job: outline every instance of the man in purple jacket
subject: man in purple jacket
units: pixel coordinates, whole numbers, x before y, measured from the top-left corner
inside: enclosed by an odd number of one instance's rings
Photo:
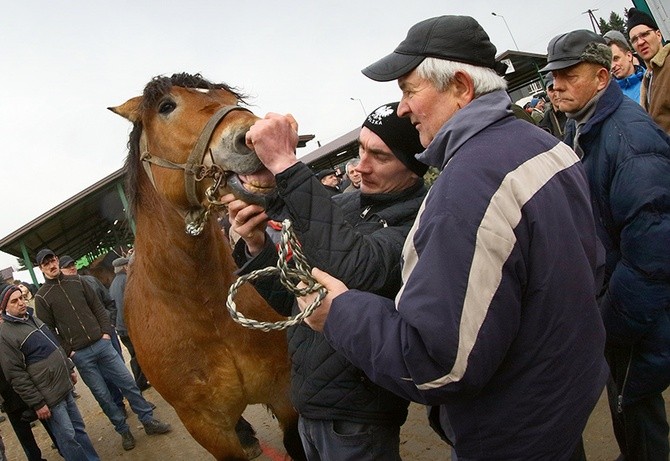
[[[459,461],[488,459],[561,460],[585,459],[580,435],[604,387],[608,371],[603,354],[605,336],[596,301],[604,259],[597,239],[585,173],[575,152],[549,134],[513,116],[494,47],[482,27],[471,17],[442,16],[417,23],[394,52],[363,70],[364,75],[378,81],[397,80],[403,95],[397,114],[408,117],[417,128],[426,150],[418,159],[441,170],[416,219],[403,248],[403,286],[394,301],[348,288],[319,270],[314,274],[330,290],[325,302],[306,322],[324,333],[329,343],[375,382],[408,399],[434,406],[433,422],[454,445]]]

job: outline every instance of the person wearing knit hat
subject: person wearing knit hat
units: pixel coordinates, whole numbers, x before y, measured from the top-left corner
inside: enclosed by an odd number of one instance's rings
[[[20,289],[15,286],[8,286],[0,294],[0,303],[2,322],[0,326],[0,359],[2,370],[7,381],[20,398],[52,432],[60,453],[66,461],[99,461],[100,459],[85,429],[84,422],[72,394],[73,386],[77,379],[73,364],[48,326],[40,320],[26,304]]]
[[[670,384],[670,324],[664,311],[670,298],[670,262],[666,245],[670,238],[670,138],[635,101],[623,95],[619,85],[610,79],[607,65],[596,58],[604,40],[591,31],[576,31],[553,38],[548,47],[548,65],[543,69],[552,71],[559,108],[568,115],[564,142],[579,154],[588,178],[596,231],[602,239],[606,252],[605,278],[599,306],[607,336],[604,352],[611,372],[607,390],[615,435],[624,460],[669,460],[668,427],[663,393]],[[637,11],[628,18],[631,24],[631,42],[638,47],[654,35],[648,20]]]
[[[640,104],[666,132],[670,134],[670,44],[663,45],[663,38],[654,19],[644,12],[636,8],[628,9],[627,26],[630,41],[633,47],[646,64],[647,70],[643,80],[640,95]]]
[[[362,370],[361,375],[402,397],[433,405],[430,412],[431,427],[453,444],[458,459],[583,459],[581,434],[603,388],[608,372],[602,352],[606,340],[595,296],[599,247],[592,217],[588,186],[577,156],[560,141],[536,126],[514,117],[494,46],[480,24],[472,18],[446,15],[422,21],[410,28],[405,39],[389,54],[362,70],[371,80],[396,81],[403,95],[396,113],[417,128],[424,151],[416,159],[440,170],[404,243],[401,260],[402,288],[395,298],[352,289],[347,276],[322,265],[323,257],[315,258],[313,274],[330,292],[305,323],[323,334],[329,345]],[[446,458],[446,453],[435,453],[434,458]],[[299,297],[300,308],[308,300]]]
[[[389,102],[378,107],[366,116],[359,131],[359,162],[355,168],[361,177],[360,188],[331,198],[308,167],[295,157],[296,125],[293,117],[269,114],[251,128],[248,135],[254,142],[256,153],[276,178],[278,197],[264,210],[227,196],[221,199],[228,204],[229,218],[233,230],[242,236],[233,252],[242,275],[277,260],[277,251],[265,229],[267,217],[280,221],[289,217],[297,231],[304,256],[344,279],[352,288],[371,290],[392,298],[401,286],[400,259],[404,240],[427,192],[423,179],[427,166],[414,157],[424,149],[411,119],[398,117],[398,102]],[[400,428],[407,416],[408,401],[374,384],[359,370],[333,350],[321,335],[302,325],[289,332],[292,370],[291,391],[292,402],[300,415],[299,430],[308,459],[400,460]],[[268,293],[258,287],[280,313],[287,316],[298,309],[294,304],[294,296],[278,289]],[[348,442],[342,442],[344,433]]]

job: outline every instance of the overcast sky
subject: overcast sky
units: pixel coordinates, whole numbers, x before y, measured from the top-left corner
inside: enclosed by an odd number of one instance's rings
[[[364,77],[359,70],[392,51],[415,22],[443,14],[471,15],[481,23],[500,53],[515,46],[502,18],[491,16],[492,10],[504,17],[520,50],[545,54],[548,41],[557,34],[591,26],[586,9],[596,10],[594,15],[608,19],[611,11],[622,13],[633,4],[626,0],[565,0],[561,2],[496,1],[394,0],[372,1],[221,1],[123,0],[51,1],[23,0],[3,3],[0,19],[0,139],[3,161],[0,180],[4,208],[0,222],[0,239],[122,166],[125,156],[130,123],[105,109],[140,94],[145,84],[154,76],[179,72],[200,73],[211,81],[231,84],[251,95],[252,110],[261,116],[268,112],[293,113],[300,124],[300,134],[315,134],[315,139],[302,150],[303,155],[330,141],[361,124],[365,113],[384,103],[399,99],[400,93],[395,83],[376,83]],[[16,258],[0,252],[0,268],[16,265]]]

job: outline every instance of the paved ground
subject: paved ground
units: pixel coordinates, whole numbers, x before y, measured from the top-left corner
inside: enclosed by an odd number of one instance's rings
[[[168,435],[148,436],[144,433],[135,415],[129,416],[129,422],[138,443],[134,450],[126,452],[122,449],[120,439],[84,384],[79,383],[76,390],[83,396],[77,402],[86,422],[89,435],[102,460],[173,461],[209,461],[214,459],[193,440],[178,419],[172,408],[152,389],[145,391],[145,397],[157,405],[156,417],[172,424],[174,431]],[[408,461],[424,461],[449,460],[448,451],[440,440],[427,426],[423,406],[411,404],[409,420],[403,427],[401,435],[401,456]],[[584,435],[587,458],[592,461],[613,461],[618,454],[613,437],[605,401],[602,397],[591,417]],[[274,461],[286,459],[282,448],[278,426],[262,406],[257,405],[248,408],[245,415],[258,432],[264,452],[258,461]],[[0,423],[0,431],[5,442],[9,461],[25,460],[24,455],[9,422]],[[33,429],[46,461],[62,461],[56,451],[50,448],[50,441],[42,426],[38,425]],[[669,393],[666,402],[670,399]]]

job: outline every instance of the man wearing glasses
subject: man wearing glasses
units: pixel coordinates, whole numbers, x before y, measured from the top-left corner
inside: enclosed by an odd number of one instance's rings
[[[660,125],[666,132],[670,134],[670,63],[665,67],[670,51],[670,44],[663,46],[662,36],[655,21],[647,14],[635,8],[628,9],[627,28],[631,44],[647,65],[647,71],[643,80],[640,98],[640,103],[656,123]]]

